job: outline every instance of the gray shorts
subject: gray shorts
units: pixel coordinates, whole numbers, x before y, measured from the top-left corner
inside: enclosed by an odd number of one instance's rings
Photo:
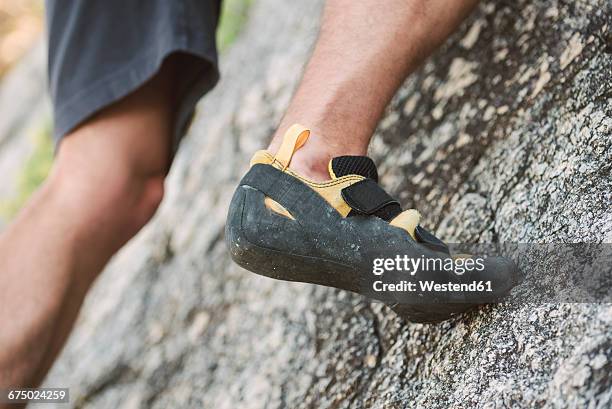
[[[198,100],[215,85],[219,78],[215,34],[220,11],[220,0],[47,0],[46,9],[47,15],[49,56],[48,67],[49,85],[54,108],[55,138],[56,142],[92,115],[129,94],[156,74],[165,58],[172,54],[179,53],[190,57],[179,59],[177,78],[177,93],[179,97],[175,128],[175,148],[188,126]]]

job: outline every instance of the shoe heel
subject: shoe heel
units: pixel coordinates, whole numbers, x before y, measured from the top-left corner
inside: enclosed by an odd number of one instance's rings
[[[260,192],[248,187],[240,186],[236,190],[230,204],[225,231],[226,244],[233,261],[240,266],[254,273],[274,278],[291,279],[286,277],[293,269],[295,261],[290,254],[286,254],[272,247],[279,244],[275,231],[279,230],[278,222],[270,218],[267,209],[261,209],[264,197]],[[288,270],[289,273],[278,274],[279,270]]]
[[[355,271],[347,266],[324,259],[306,255],[311,251],[309,240],[295,220],[288,219],[269,210],[263,205],[264,195],[253,188],[241,186],[236,191],[230,205],[225,231],[226,243],[233,261],[245,269],[257,274],[276,279],[324,285],[343,289],[355,292],[359,290]]]

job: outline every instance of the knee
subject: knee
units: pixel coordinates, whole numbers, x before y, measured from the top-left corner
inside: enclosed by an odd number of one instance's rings
[[[126,175],[110,183],[103,193],[106,197],[105,200],[113,211],[121,215],[117,221],[126,227],[126,231],[131,235],[135,234],[139,230],[150,221],[156,212],[164,197],[164,174],[160,174],[154,175]]]
[[[85,233],[104,234],[117,239],[121,244],[137,233],[154,215],[164,196],[165,169],[151,169],[145,172],[119,161],[114,163],[103,163],[94,161],[90,164],[84,164],[81,160],[76,163],[59,158],[50,178],[49,183],[56,199],[69,217],[74,217],[81,231]]]

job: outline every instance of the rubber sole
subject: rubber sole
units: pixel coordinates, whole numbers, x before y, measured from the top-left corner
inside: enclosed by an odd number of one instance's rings
[[[315,284],[350,291],[365,297],[360,291],[359,285],[345,277],[354,277],[357,273],[350,267],[324,259],[285,253],[279,251],[258,246],[250,242],[246,238],[235,234],[237,229],[229,229],[235,235],[229,236],[228,243],[232,260],[241,267],[256,274],[277,280]],[[438,323],[449,319],[458,314],[474,309],[478,305],[468,304],[438,304],[434,307],[421,305],[398,304],[394,305],[388,305],[396,314],[408,321],[418,323]]]
[[[262,247],[250,242],[243,236],[237,234],[237,229],[229,228],[228,243],[232,260],[241,267],[256,274],[277,280],[315,284],[349,291],[365,297],[360,291],[360,287],[352,280],[348,280],[347,277],[353,277],[358,274],[354,269],[344,265],[320,258],[292,254]],[[449,319],[456,315],[467,311],[476,307],[478,305],[466,304],[437,304],[433,307],[421,305],[397,304],[395,305],[388,305],[396,314],[408,321],[418,323],[438,323]]]

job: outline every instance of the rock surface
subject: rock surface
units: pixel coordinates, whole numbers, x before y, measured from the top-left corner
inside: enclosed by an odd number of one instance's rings
[[[226,207],[253,151],[262,147],[285,109],[316,34],[321,1],[296,2],[257,0],[242,36],[223,58],[224,81],[204,100],[189,136],[184,142],[168,182],[168,196],[156,219],[116,257],[90,294],[73,336],[46,382],[48,386],[71,387],[72,407],[129,408],[149,407],[262,408],[395,408],[612,407],[612,308],[609,304],[505,305],[484,308],[439,325],[406,324],[381,304],[373,304],[356,295],[308,285],[279,282],[249,274],[231,263],[222,240]],[[612,106],[611,7],[608,0],[485,2],[454,37],[400,89],[378,131],[370,151],[379,164],[383,184],[408,207],[418,207],[425,216],[425,225],[447,241],[488,242],[612,241]]]

